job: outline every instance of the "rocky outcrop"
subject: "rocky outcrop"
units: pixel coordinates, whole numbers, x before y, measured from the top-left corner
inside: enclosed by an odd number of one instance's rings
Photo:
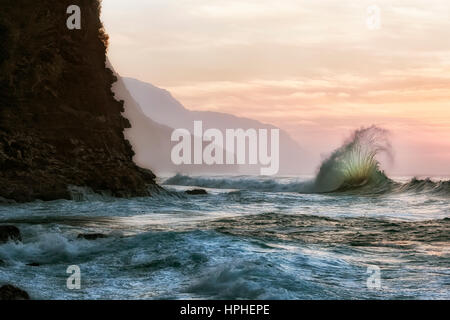
[[[27,266],[36,267],[42,266],[41,265],[41,264],[37,262],[31,262],[33,263],[28,263]]]
[[[137,167],[132,160],[134,153],[129,142],[124,137],[123,130],[131,125],[121,114],[124,110],[123,103],[116,101],[110,89],[116,79],[111,70],[105,68],[107,38],[99,18],[100,9],[99,2],[94,0],[43,0],[38,3],[22,0],[3,0],[0,14],[0,197],[22,202],[36,199],[49,200],[72,197],[67,187],[71,185],[91,187],[95,192],[108,191],[119,197],[149,195],[149,187],[157,189],[152,171]],[[70,30],[66,27],[67,7],[74,4],[81,8],[81,30]]]
[[[22,241],[22,239],[20,231],[17,227],[8,225],[6,226],[0,226],[0,245],[9,241]]]
[[[27,292],[11,285],[3,285],[0,289],[0,300],[30,300],[30,298]]]
[[[91,240],[95,240],[105,238],[107,238],[107,235],[98,233],[93,233],[89,234],[80,234],[76,237],[79,239]]]
[[[208,194],[206,190],[202,189],[192,189],[194,190],[189,190],[185,191],[186,194],[191,195],[206,195]]]

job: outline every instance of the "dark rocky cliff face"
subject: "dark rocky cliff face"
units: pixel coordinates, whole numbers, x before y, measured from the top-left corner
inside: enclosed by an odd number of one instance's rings
[[[36,2],[25,0],[0,0],[1,5],[0,16],[0,197],[22,201],[38,199],[47,200],[70,198],[67,185],[88,186],[95,191],[110,190],[114,196],[139,196],[148,194],[148,185],[156,187],[153,173],[138,167],[132,162],[133,152],[129,143],[124,137],[123,132],[129,125],[129,121],[122,117],[123,104],[114,99],[111,88],[116,79],[112,72],[105,67],[107,37],[103,31],[99,18],[100,10],[98,0],[43,0]],[[81,30],[70,30],[66,27],[67,7],[74,4],[81,8]]]

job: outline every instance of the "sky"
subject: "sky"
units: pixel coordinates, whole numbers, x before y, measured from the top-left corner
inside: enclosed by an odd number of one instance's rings
[[[116,70],[122,75],[138,79],[168,90],[188,109],[218,111],[247,117],[276,125],[286,130],[317,162],[339,146],[356,129],[374,124],[390,131],[394,152],[394,162],[383,164],[386,171],[399,175],[450,175],[450,2],[446,0],[362,0],[356,1],[310,0],[103,0],[102,20],[110,37],[109,57]]]

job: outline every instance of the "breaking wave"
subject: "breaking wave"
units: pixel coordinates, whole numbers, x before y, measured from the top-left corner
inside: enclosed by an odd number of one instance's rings
[[[353,185],[344,183],[334,190],[327,190],[322,187],[316,185],[316,180],[283,182],[278,179],[269,179],[254,177],[193,177],[182,175],[177,175],[168,179],[164,183],[165,185],[184,186],[207,188],[231,190],[243,190],[265,192],[286,192],[307,193],[350,194],[373,195],[391,193],[426,193],[445,196],[450,196],[450,180],[434,181],[428,178],[424,179],[413,178],[408,183],[398,183],[381,174],[377,180],[369,181],[364,184],[358,185]]]
[[[362,187],[367,185],[380,186],[384,186],[392,182],[384,173],[380,168],[380,164],[377,157],[384,154],[392,158],[391,146],[389,142],[387,130],[372,126],[368,128],[363,128],[355,131],[349,140],[345,142],[343,146],[333,152],[321,165],[314,182],[314,188],[316,192],[329,192],[352,189]]]
[[[194,177],[178,174],[166,180],[164,185],[191,186],[219,189],[231,189],[270,192],[326,193],[349,194],[378,194],[410,192],[421,192],[442,195],[450,195],[450,181],[433,181],[429,178],[422,180],[415,178],[406,183],[399,183],[389,178],[381,168],[378,158],[382,156],[389,160],[393,158],[391,145],[388,138],[389,134],[386,130],[374,126],[366,128],[357,129],[347,141],[322,162],[315,178],[311,180],[303,180],[288,178],[282,179],[278,178],[272,179],[265,177],[251,177],[247,176],[231,177],[227,176],[205,177]]]
[[[319,193],[340,192],[356,194],[376,194],[410,192],[417,192],[430,193],[444,195],[450,195],[450,181],[433,181],[429,178],[422,180],[415,178],[406,183],[400,183],[393,180],[388,177],[381,168],[378,156],[385,156],[388,160],[393,161],[392,148],[388,138],[389,134],[386,130],[375,126],[367,127],[355,131],[351,137],[338,149],[333,152],[321,165],[318,173],[314,181],[314,191]]]
[[[311,185],[311,183],[297,180],[292,181],[292,180],[281,181],[280,179],[273,179],[261,177],[247,176],[241,176],[231,177],[227,176],[221,177],[194,177],[178,174],[164,181],[164,185],[188,186],[192,186],[206,188],[221,189],[244,190],[251,190],[265,192],[297,192],[300,190],[306,189],[306,187]]]
[[[399,192],[420,192],[436,194],[442,195],[446,195],[450,196],[450,180],[434,181],[428,178],[426,179],[420,179],[414,178],[407,183],[403,184],[397,184],[395,190]]]

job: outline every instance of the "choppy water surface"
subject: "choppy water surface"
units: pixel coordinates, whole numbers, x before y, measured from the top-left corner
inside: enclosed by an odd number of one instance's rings
[[[82,201],[61,201],[6,205],[0,205],[0,224],[14,224],[22,230],[23,242],[0,245],[0,283],[11,283],[26,289],[33,298],[54,299],[210,299],[450,299],[450,194],[448,180],[395,180],[389,185],[374,189],[342,190],[330,193],[306,193],[307,178],[217,177],[198,177],[176,176],[166,180],[165,188],[171,191],[151,198],[115,199],[84,194]],[[68,265],[81,266],[82,290],[67,290],[66,284]],[[381,289],[368,289],[368,266],[378,266],[381,271]],[[206,188],[209,194],[205,196],[187,196],[184,191],[195,186]],[[76,238],[81,233],[102,233],[109,237],[90,241]]]

